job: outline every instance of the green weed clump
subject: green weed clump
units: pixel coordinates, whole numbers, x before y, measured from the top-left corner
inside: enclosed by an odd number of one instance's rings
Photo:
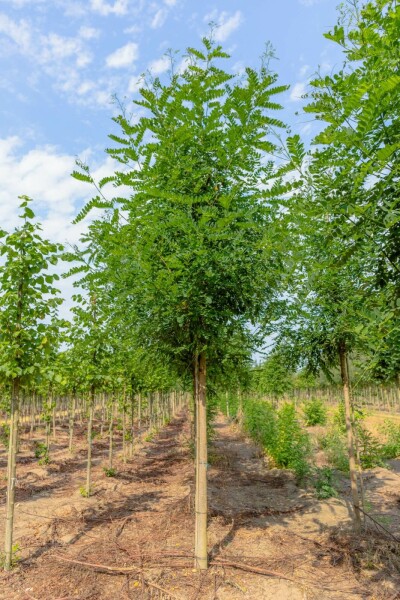
[[[0,443],[4,445],[5,448],[8,448],[9,442],[10,428],[8,424],[4,423],[5,424],[0,425]]]
[[[16,543],[12,545],[11,554],[11,566],[12,568],[16,566],[20,560],[20,558],[19,554],[21,550],[20,544]],[[0,568],[3,568],[5,565],[5,553],[0,553]]]
[[[386,419],[383,425],[380,429],[385,436],[386,440],[382,447],[382,453],[385,459],[389,459],[396,458],[400,455],[400,425],[394,422],[389,419]]]
[[[329,431],[319,440],[320,446],[325,452],[326,457],[329,464],[332,467],[343,472],[349,472],[349,463],[348,454],[345,435],[337,425]]]
[[[303,413],[306,426],[325,425],[327,421],[327,409],[325,405],[321,399],[313,398],[303,404]]]
[[[244,404],[244,425],[247,432],[254,440],[262,446],[275,462],[277,466],[294,470],[298,478],[303,478],[309,470],[309,459],[311,451],[310,439],[307,433],[302,429],[297,416],[294,404],[290,403],[284,404],[278,412],[271,403],[262,401],[251,401]]]
[[[115,477],[117,473],[116,469],[111,467],[112,468],[108,468],[104,467],[103,470],[106,477]]]
[[[316,468],[315,473],[315,478],[313,484],[316,491],[316,495],[318,499],[327,499],[333,497],[337,497],[338,493],[334,485],[334,474],[332,468],[328,467],[324,467],[320,468]]]
[[[285,468],[293,469],[299,478],[303,478],[309,470],[309,465],[308,460],[311,453],[311,445],[309,435],[302,429],[297,416],[295,407],[293,403],[285,403],[278,412],[277,433],[276,445],[272,455],[278,466],[287,467]]]
[[[244,427],[252,439],[258,443],[271,454],[276,444],[277,432],[277,416],[276,411],[270,402],[254,401],[250,401],[246,403],[244,413]]]
[[[356,428],[356,433],[358,442],[361,467],[364,469],[373,468],[379,466],[384,466],[384,447],[374,435],[359,423]]]
[[[48,447],[47,447],[45,443],[41,442],[35,442],[35,446],[34,450],[35,458],[39,459],[38,462],[39,465],[45,465],[49,464],[50,460]]]

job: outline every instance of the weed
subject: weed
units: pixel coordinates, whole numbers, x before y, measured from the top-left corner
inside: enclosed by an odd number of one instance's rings
[[[320,439],[320,446],[325,452],[329,464],[333,467],[343,472],[349,472],[349,462],[347,449],[345,436],[344,435],[339,427],[335,427],[322,437]]]
[[[18,563],[20,559],[21,558],[17,555],[20,553],[21,549],[20,544],[16,543],[12,545],[11,558],[11,567],[15,567]],[[0,567],[4,567],[5,563],[5,554],[1,552],[0,557]]]
[[[304,403],[303,409],[304,419],[307,426],[325,425],[327,421],[327,410],[322,400],[315,398],[313,398],[308,401]]]
[[[285,403],[278,412],[278,431],[275,448],[273,450],[272,455],[278,466],[293,469],[299,478],[303,478],[309,470],[309,466],[308,459],[311,453],[311,445],[309,435],[302,429],[298,420],[295,407],[293,403]]]
[[[103,470],[106,477],[115,477],[117,473],[116,469],[111,467],[112,468],[108,468],[104,467]]]
[[[4,423],[5,424],[0,425],[0,443],[4,445],[6,449],[7,447],[8,449],[9,442],[10,428],[8,424]]]
[[[42,466],[45,465],[49,464],[50,461],[49,450],[45,443],[41,442],[35,442],[34,452],[35,456],[35,458],[39,459],[38,464]]]
[[[388,459],[397,458],[400,454],[400,425],[388,419],[387,418],[379,430],[386,436],[386,440],[382,447],[382,453],[384,458]]]
[[[337,497],[338,493],[334,485],[334,474],[332,469],[328,467],[324,467],[315,469],[315,479],[313,484],[316,490],[316,495],[318,499],[327,499],[333,497]]]
[[[153,430],[149,432],[144,436],[144,441],[147,442],[151,442],[154,438],[156,432],[154,431],[156,430]]]
[[[86,486],[80,486],[79,491],[81,496],[85,498],[89,498],[88,497],[93,495],[94,491],[93,487],[91,486],[88,493]]]
[[[356,429],[357,436],[359,447],[360,460],[362,468],[366,469],[384,465],[384,450],[382,445],[376,437],[359,423],[358,422]]]

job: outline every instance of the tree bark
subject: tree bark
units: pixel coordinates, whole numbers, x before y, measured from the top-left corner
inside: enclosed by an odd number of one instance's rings
[[[7,487],[6,510],[5,537],[5,549],[4,570],[8,571],[12,568],[13,550],[13,530],[15,499],[16,473],[16,461],[18,442],[19,403],[19,397],[20,381],[17,376],[12,383],[10,427],[7,475]]]
[[[195,567],[199,570],[206,570],[208,566],[207,545],[207,426],[206,403],[206,357],[204,351],[199,355],[198,362],[198,380],[195,384],[195,390],[196,396],[195,400],[197,421],[196,434],[196,505],[195,528]]]
[[[87,437],[88,448],[87,455],[86,483],[86,497],[89,497],[91,493],[91,466],[92,444],[92,428],[93,420],[94,402],[95,392],[94,385],[91,386],[89,405],[89,415]]]
[[[72,453],[73,441],[74,426],[75,414],[75,406],[76,400],[75,395],[75,391],[73,391],[73,392],[70,404],[69,423],[69,452]]]
[[[351,488],[353,507],[353,521],[355,530],[359,531],[361,527],[361,521],[360,502],[357,483],[357,475],[355,455],[355,448],[351,406],[350,398],[349,377],[347,366],[347,356],[345,344],[341,343],[339,349],[340,365],[343,388],[345,411],[347,442],[349,459],[350,475]]]

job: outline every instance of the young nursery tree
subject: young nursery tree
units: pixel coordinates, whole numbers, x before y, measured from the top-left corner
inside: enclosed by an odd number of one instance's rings
[[[279,181],[283,172],[273,167],[272,156],[276,149],[271,136],[273,130],[284,125],[270,113],[281,108],[273,96],[287,90],[286,86],[277,85],[277,75],[271,72],[266,61],[258,71],[247,67],[243,75],[234,76],[218,67],[218,61],[229,57],[220,47],[205,37],[202,50],[188,48],[185,69],[174,72],[173,60],[169,81],[147,80],[140,91],[141,99],[133,103],[141,109],[134,122],[124,113],[115,119],[121,130],[120,135],[110,135],[119,148],[107,150],[109,154],[121,163],[121,171],[97,184],[101,193],[88,204],[77,218],[83,218],[92,206],[111,207],[110,217],[104,220],[103,237],[96,236],[96,244],[108,249],[102,255],[110,280],[141,343],[180,367],[182,374],[191,369],[194,384],[196,412],[196,491],[195,566],[200,569],[207,569],[207,472],[206,393],[207,369],[215,357],[222,355],[238,332],[248,337],[252,336],[251,327],[265,311],[275,293],[280,274],[280,257],[274,244],[278,206],[276,200],[287,188]],[[108,182],[129,188],[130,196],[105,201],[101,190]],[[87,166],[82,166],[76,178],[94,182]]]
[[[305,110],[323,122],[324,127],[314,140],[316,146],[311,165],[313,177],[314,199],[313,213],[329,218],[334,225],[336,239],[343,243],[338,259],[344,263],[354,255],[362,257],[365,272],[368,276],[370,318],[365,327],[365,337],[371,340],[371,367],[381,378],[395,378],[400,369],[400,355],[398,351],[400,307],[400,203],[398,190],[400,181],[400,6],[396,0],[373,0],[363,3],[353,0],[347,0],[341,7],[339,22],[325,37],[342,47],[344,56],[343,67],[334,74],[317,76],[311,83],[310,102]]]
[[[5,548],[4,569],[9,570],[12,564],[13,528],[16,475],[16,458],[18,442],[18,429],[20,394],[21,386],[34,379],[40,372],[45,354],[51,350],[57,336],[58,324],[56,317],[58,305],[63,301],[57,297],[59,291],[52,285],[59,275],[48,272],[49,267],[56,264],[62,247],[43,239],[40,234],[41,226],[33,221],[35,216],[29,205],[30,198],[23,196],[20,206],[22,224],[11,234],[1,231],[2,242],[0,248],[0,255],[4,261],[0,267],[0,370],[12,389],[11,396],[9,451],[8,455]]]

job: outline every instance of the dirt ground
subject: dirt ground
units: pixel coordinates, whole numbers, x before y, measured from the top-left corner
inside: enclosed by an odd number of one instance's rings
[[[18,465],[18,480],[15,533],[19,559],[11,574],[0,574],[0,600],[105,600],[143,598],[194,600],[228,600],[245,599],[264,600],[349,599],[394,600],[400,597],[400,544],[394,537],[400,538],[400,461],[392,461],[392,469],[374,469],[363,473],[369,512],[376,522],[368,520],[368,530],[359,536],[351,534],[349,509],[350,489],[347,479],[341,478],[341,497],[318,502],[311,490],[299,488],[290,472],[269,468],[260,450],[240,433],[235,425],[219,417],[215,425],[215,438],[211,446],[209,476],[209,530],[210,570],[201,575],[193,569],[194,476],[187,415],[181,414],[150,441],[137,444],[134,457],[123,464],[120,458],[116,460],[117,477],[106,477],[103,470],[107,460],[107,440],[96,439],[94,443],[94,495],[88,499],[82,497],[78,489],[85,481],[85,442],[83,429],[78,435],[74,456],[66,453],[67,431],[62,431],[52,450],[52,463],[40,467],[32,452],[32,441],[22,445]],[[5,482],[0,480],[0,540],[4,533]],[[0,456],[0,472],[5,473],[5,453]]]

